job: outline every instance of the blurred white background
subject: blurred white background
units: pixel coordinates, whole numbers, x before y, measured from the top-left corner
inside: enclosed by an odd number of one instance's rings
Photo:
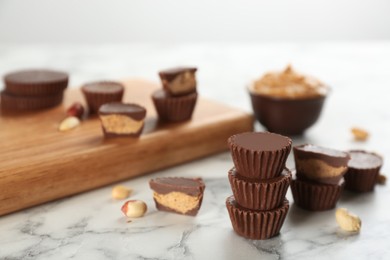
[[[390,40],[390,0],[384,0],[234,0],[122,0],[36,0],[32,1],[18,0],[0,0],[0,43],[87,43],[122,43],[145,42],[161,43],[212,42],[313,41]]]

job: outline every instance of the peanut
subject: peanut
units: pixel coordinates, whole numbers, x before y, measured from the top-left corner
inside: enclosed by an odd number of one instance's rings
[[[131,190],[121,185],[117,185],[119,186],[115,186],[112,190],[112,198],[117,199],[115,200],[120,200],[125,199],[129,197],[131,193]]]
[[[67,116],[71,116],[76,117],[80,119],[82,119],[84,114],[84,108],[82,104],[78,102],[75,102],[68,108],[66,112]]]
[[[122,211],[127,217],[132,218],[137,218],[141,217],[145,214],[147,210],[147,206],[146,203],[140,200],[130,200],[126,202],[125,202],[121,209]]]
[[[68,117],[66,118],[62,121],[61,122],[58,129],[60,130],[58,131],[67,131],[76,127],[81,124],[79,118],[75,117],[71,116],[73,117]]]
[[[364,129],[355,127],[356,128],[352,128],[351,131],[353,135],[355,140],[358,141],[364,141],[368,139],[369,135],[369,133],[365,130]]]
[[[347,209],[343,208],[338,208],[335,214],[336,220],[339,225],[343,230],[351,232],[359,232],[361,227],[361,221],[359,217],[349,212],[348,211]]]
[[[387,177],[385,175],[381,174],[379,174],[377,178],[377,183],[381,185],[385,185],[387,180]]]

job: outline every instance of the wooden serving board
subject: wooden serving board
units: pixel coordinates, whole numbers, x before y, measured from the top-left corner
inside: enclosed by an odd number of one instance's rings
[[[77,128],[63,133],[57,130],[59,122],[64,118],[66,108],[75,101],[85,102],[79,89],[70,89],[66,92],[63,106],[27,115],[0,115],[0,215],[2,215],[39,204],[106,185],[192,160],[226,150],[227,146],[226,141],[229,136],[241,132],[253,130],[253,117],[249,114],[216,102],[199,98],[192,120],[184,123],[167,124],[158,121],[154,107],[150,98],[152,91],[159,87],[154,84],[140,80],[125,81],[126,88],[124,101],[137,103],[147,108],[147,118],[141,139],[119,138],[109,140],[103,138],[100,122],[97,117],[88,118]]]

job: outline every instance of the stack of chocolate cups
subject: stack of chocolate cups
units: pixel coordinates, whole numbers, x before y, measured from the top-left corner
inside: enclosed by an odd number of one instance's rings
[[[14,112],[37,110],[50,108],[61,104],[63,97],[63,93],[68,84],[68,74],[62,72],[49,70],[23,70],[10,73],[4,76],[5,89],[0,93],[2,110],[9,111],[16,111]]]
[[[226,206],[229,213],[233,228],[237,234],[249,239],[261,240],[270,238],[278,235],[284,222],[286,216],[289,209],[289,202],[285,197],[288,188],[292,177],[291,173],[285,166],[286,161],[291,149],[292,140],[287,137],[280,135],[267,132],[261,132],[257,133],[249,132],[231,136],[228,141],[235,167],[230,170],[228,175],[231,186],[233,192],[233,196],[228,197],[226,201]]]
[[[196,74],[197,68],[191,67],[176,67],[178,68],[167,69],[159,72],[159,74],[163,88],[152,93],[152,99],[157,113],[160,120],[168,122],[180,122],[192,119],[191,118],[197,101],[198,94],[196,88],[197,87]]]
[[[335,208],[345,186],[345,182],[343,177],[348,168],[348,162],[350,158],[349,154],[341,151],[308,144],[293,147],[296,168],[296,172],[293,177],[291,185],[291,189],[294,201],[296,205],[304,209],[312,211],[323,211]]]

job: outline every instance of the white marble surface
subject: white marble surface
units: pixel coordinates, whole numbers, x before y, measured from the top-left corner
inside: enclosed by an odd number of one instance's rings
[[[363,224],[361,232],[355,236],[340,231],[334,219],[334,211],[312,213],[296,208],[288,191],[291,207],[280,236],[266,241],[250,241],[237,236],[233,231],[224,205],[225,199],[231,193],[227,178],[227,171],[232,165],[229,153],[224,153],[122,183],[135,190],[133,197],[147,202],[149,210],[145,217],[127,224],[120,210],[122,202],[110,200],[111,186],[0,217],[0,259],[233,259],[352,259],[390,259],[390,210],[388,206],[390,199],[390,186],[378,186],[373,193],[357,195],[345,191],[338,206],[346,207],[361,217]],[[291,61],[299,70],[315,75],[333,87],[320,121],[301,138],[293,140],[295,144],[308,142],[340,149],[361,148],[377,151],[386,157],[383,172],[389,173],[390,144],[388,138],[390,131],[390,111],[388,103],[390,95],[390,43],[340,43],[336,44],[216,45],[192,45],[170,46],[145,45],[109,46],[0,46],[0,75],[14,69],[26,67],[52,67],[66,70],[71,73],[73,86],[88,80],[110,78],[141,77],[157,81],[156,71],[161,68],[179,64],[193,64],[199,66],[199,81],[201,94],[250,111],[249,101],[244,87],[247,82],[267,70],[280,68]],[[200,176],[204,178],[207,186],[203,205],[197,217],[189,217],[155,211],[151,192],[148,187],[148,179],[157,176]],[[366,143],[354,143],[349,132],[350,127],[357,125],[368,129],[372,136]],[[294,166],[290,158],[288,166]]]

